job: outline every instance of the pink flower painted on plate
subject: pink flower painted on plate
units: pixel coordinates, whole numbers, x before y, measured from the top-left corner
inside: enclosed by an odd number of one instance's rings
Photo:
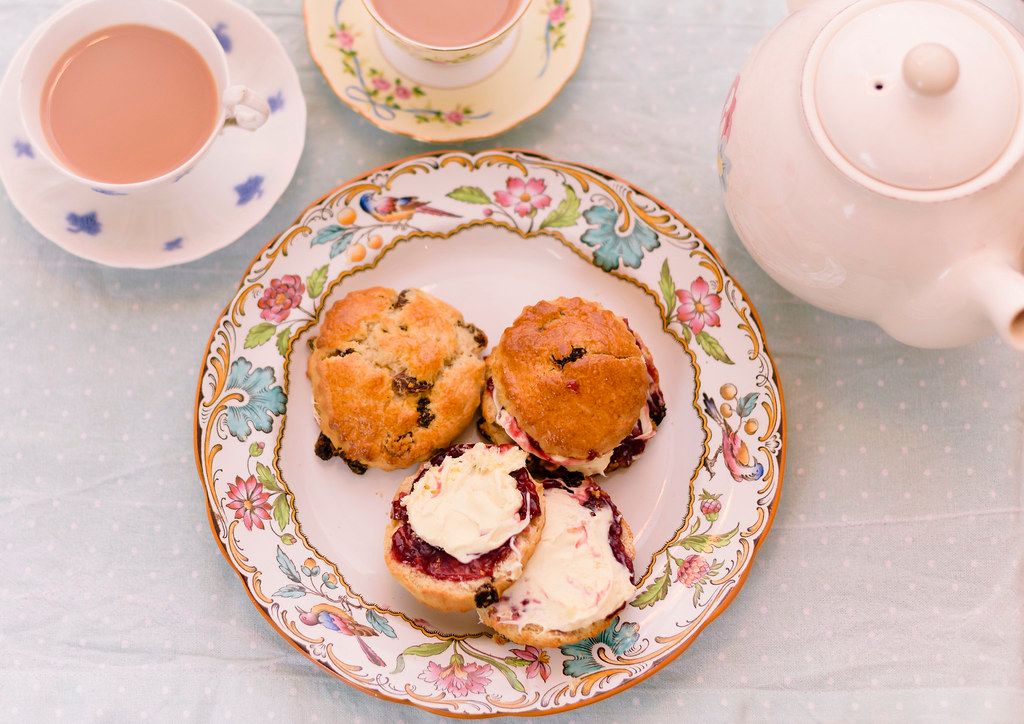
[[[679,567],[677,573],[677,580],[682,583],[688,588],[693,588],[708,572],[710,567],[707,561],[701,556],[695,554],[687,557]]]
[[[526,675],[528,679],[533,678],[539,675],[543,681],[547,681],[550,674],[550,668],[549,664],[550,658],[547,652],[528,644],[524,649],[511,649],[511,653],[520,658],[529,662],[526,668]]]
[[[702,277],[698,277],[691,285],[689,291],[683,290],[677,290],[676,295],[679,301],[678,316],[683,323],[687,324],[694,334],[698,334],[707,326],[720,326],[721,321],[717,311],[721,306],[721,299],[719,295],[711,292],[708,284]]]
[[[702,513],[710,523],[716,521],[722,508],[722,504],[720,500],[722,494],[712,494],[705,490],[700,494],[700,509]]]
[[[349,50],[353,47],[355,38],[348,30],[338,30],[335,35],[335,39],[340,48],[347,50]]]
[[[299,276],[291,274],[271,281],[270,285],[264,292],[257,305],[262,311],[260,315],[263,319],[276,323],[284,321],[288,316],[291,309],[298,306],[305,291],[305,286]]]
[[[453,110],[444,114],[444,119],[450,123],[457,125],[461,125],[465,121],[465,117],[464,113],[458,110]]]
[[[546,183],[543,179],[532,178],[525,180],[511,176],[506,183],[506,190],[497,191],[494,195],[497,202],[504,207],[514,206],[515,212],[521,216],[527,216],[540,209],[548,207],[551,203],[551,198],[546,193]]]
[[[230,501],[226,507],[235,511],[235,519],[241,519],[247,530],[252,530],[254,525],[260,529],[264,529],[263,520],[270,519],[270,506],[267,502],[270,494],[264,490],[262,484],[258,482],[254,476],[250,476],[246,479],[237,476],[234,484],[229,483],[228,496]]]
[[[456,697],[464,697],[471,693],[484,693],[486,688],[490,681],[491,666],[487,664],[466,663],[460,654],[456,653],[451,656],[449,665],[443,668],[434,662],[429,662],[427,670],[420,674],[419,678],[434,685],[436,690],[449,693]]]
[[[412,96],[412,91],[407,87],[401,84],[397,84],[394,89],[394,93],[397,98],[404,100],[408,99]]]
[[[559,23],[565,19],[565,15],[566,13],[564,4],[557,4],[549,11],[549,21],[553,24]]]
[[[391,88],[391,83],[386,79],[381,76],[376,76],[371,79],[371,82],[374,88],[381,91],[385,91]]]

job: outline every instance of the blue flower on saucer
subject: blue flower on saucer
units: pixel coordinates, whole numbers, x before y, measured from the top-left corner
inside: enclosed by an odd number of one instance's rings
[[[95,236],[100,233],[102,227],[95,211],[84,214],[79,214],[72,212],[68,213],[66,217],[66,221],[68,225],[67,230],[71,233],[84,233]]]
[[[285,101],[282,91],[279,91],[273,95],[267,97],[267,102],[271,113],[275,113],[284,107]]]
[[[615,617],[605,630],[596,636],[585,639],[575,643],[561,646],[560,650],[567,658],[562,665],[565,676],[582,677],[605,668],[597,660],[594,654],[595,647],[599,644],[603,644],[617,656],[621,656],[635,644],[639,637],[639,626],[635,623],[619,623],[619,617]]]
[[[211,28],[221,46],[226,53],[230,53],[232,50],[233,44],[231,39],[227,32],[228,27],[226,23],[222,22],[219,22]]]
[[[282,415],[286,410],[287,397],[280,386],[272,386],[275,381],[273,367],[266,367],[253,369],[252,362],[241,356],[231,365],[225,391],[237,390],[244,393],[239,404],[226,404],[226,422],[228,430],[234,437],[243,442],[252,432],[251,428],[268,434],[272,428],[272,415]]]
[[[15,157],[25,157],[30,159],[34,159],[34,153],[31,144],[26,141],[16,139],[13,143],[13,148]]]
[[[253,175],[240,184],[234,186],[234,190],[238,195],[238,199],[236,205],[241,206],[263,195],[263,187],[264,177],[259,175]]]
[[[164,242],[163,246],[165,251],[173,251],[178,250],[182,248],[183,241],[183,237],[177,237],[177,238]]]

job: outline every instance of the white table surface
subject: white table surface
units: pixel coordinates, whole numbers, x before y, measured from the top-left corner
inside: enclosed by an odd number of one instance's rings
[[[708,237],[759,308],[781,375],[790,421],[787,474],[776,523],[741,594],[683,656],[647,681],[612,699],[560,717],[566,720],[1020,720],[1024,715],[1024,530],[1021,501],[1024,478],[1024,387],[1021,358],[995,339],[959,350],[932,353],[903,347],[869,325],[818,312],[785,293],[755,266],[732,231],[720,201],[714,156],[721,102],[750,48],[784,15],[782,0],[597,0],[588,53],[577,75],[546,112],[499,138],[467,146],[514,145],[608,169],[643,187],[681,212]],[[240,241],[205,260],[158,272],[115,271],[72,258],[36,234],[6,200],[0,200],[0,678],[0,720],[425,720],[429,715],[358,694],[316,669],[266,626],[216,549],[207,521],[192,454],[192,410],[198,365],[210,327],[253,254],[312,200],[345,178],[427,147],[377,130],[336,101],[306,52],[300,0],[248,0],[284,42],[298,69],[310,110],[307,148],[294,183],[268,218]],[[0,62],[6,63],[29,31],[60,3],[0,0]]]

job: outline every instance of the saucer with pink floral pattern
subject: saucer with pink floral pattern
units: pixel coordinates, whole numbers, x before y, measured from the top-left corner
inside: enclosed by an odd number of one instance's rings
[[[494,72],[477,81],[461,87],[438,87],[416,82],[393,63],[395,53],[381,43],[376,24],[361,0],[304,0],[307,39],[311,55],[339,99],[370,122],[386,131],[434,143],[457,142],[494,136],[541,112],[557,95],[577,69],[584,52],[591,19],[591,0],[534,0],[509,42],[513,48],[496,48],[489,53],[507,55]]]

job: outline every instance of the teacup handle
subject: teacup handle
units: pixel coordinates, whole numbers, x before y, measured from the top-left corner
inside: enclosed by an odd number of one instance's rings
[[[255,130],[264,124],[270,115],[270,108],[266,100],[258,93],[242,85],[234,85],[225,90],[222,100],[226,114],[226,125],[235,125],[250,131]]]

